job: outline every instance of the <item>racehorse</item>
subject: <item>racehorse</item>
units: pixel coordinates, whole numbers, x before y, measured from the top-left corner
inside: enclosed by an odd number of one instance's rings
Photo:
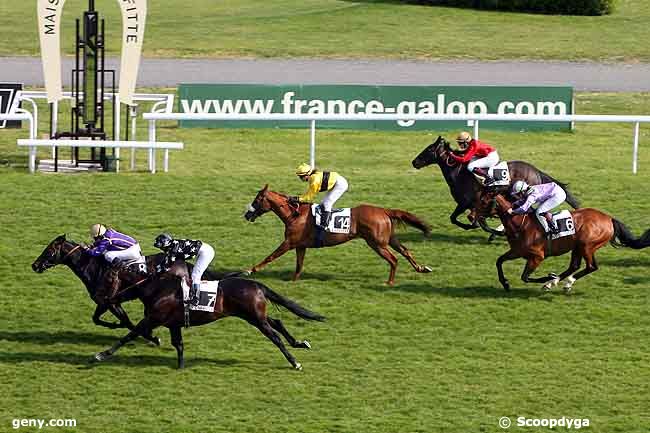
[[[240,278],[227,278],[219,281],[218,291],[213,312],[191,310],[189,320],[189,326],[199,326],[230,316],[239,317],[257,328],[277,346],[292,366],[299,371],[303,368],[288,351],[276,331],[284,337],[292,347],[310,349],[312,345],[307,341],[298,341],[288,332],[281,321],[268,316],[266,311],[267,301],[284,307],[297,316],[307,320],[324,321],[324,317],[308,310],[289,299],[284,297],[257,281]],[[133,330],[110,348],[95,355],[95,361],[103,361],[111,357],[120,347],[139,336],[149,335],[155,327],[166,326],[170,332],[172,345],[176,348],[179,369],[184,368],[183,341],[181,330],[185,323],[183,302],[181,296],[182,290],[180,285],[181,279],[175,273],[166,273],[143,282],[140,275],[133,273],[118,273],[114,271],[109,274],[108,282],[105,287],[109,288],[107,295],[109,303],[120,303],[139,298],[145,306],[144,317]],[[184,274],[187,281],[189,274],[187,270]]]
[[[50,268],[60,264],[67,265],[84,284],[90,297],[97,305],[92,320],[97,325],[112,329],[121,328],[127,328],[133,331],[135,327],[120,304],[108,304],[96,294],[101,289],[110,268],[102,257],[96,257],[86,253],[83,245],[67,240],[64,234],[54,239],[50,243],[33,263],[32,268],[36,273],[41,273]],[[148,272],[152,273],[156,263],[162,258],[162,254],[146,257]],[[114,323],[101,320],[101,316],[108,310],[118,319],[121,323]],[[156,345],[160,345],[160,340],[150,335],[142,336]]]
[[[456,208],[449,217],[452,223],[466,230],[477,228],[476,224],[468,224],[458,221],[457,217],[473,206],[483,189],[473,174],[466,170],[464,166],[455,161],[450,155],[452,151],[448,143],[441,135],[436,140],[422,151],[412,162],[414,168],[419,169],[434,163],[438,164],[449,187],[452,196],[457,203]],[[569,191],[566,184],[559,182],[530,164],[523,161],[508,161],[508,167],[512,181],[523,180],[530,185],[535,185],[543,183],[554,182],[562,187],[565,191],[567,196],[566,201],[574,208],[579,208],[579,202]],[[483,221],[479,220],[481,227],[490,233],[502,235],[503,233],[489,228]],[[499,190],[497,186],[490,189]]]
[[[487,216],[498,215],[504,226],[510,250],[498,258],[496,263],[499,279],[505,290],[509,290],[510,286],[503,273],[502,264],[506,261],[524,257],[527,261],[521,277],[524,282],[546,283],[542,288],[549,290],[567,277],[564,289],[567,294],[571,291],[574,283],[579,279],[597,270],[598,266],[595,257],[595,252],[609,242],[615,246],[624,246],[636,249],[641,249],[650,246],[650,229],[639,238],[635,238],[623,223],[600,211],[592,208],[575,209],[571,212],[575,234],[562,237],[549,241],[544,230],[536,219],[528,214],[518,215],[510,215],[507,211],[513,206],[503,195],[492,192],[486,192],[481,197],[473,212]],[[558,276],[552,273],[545,277],[531,278],[530,276],[546,257],[563,255],[571,250],[571,259],[568,269]],[[584,269],[576,273],[580,267],[583,258],[586,264]]]
[[[390,272],[387,284],[393,285],[397,266],[397,257],[388,249],[389,245],[407,259],[417,273],[427,273],[433,271],[427,266],[419,265],[410,251],[400,243],[394,232],[397,225],[401,223],[417,228],[426,234],[430,233],[430,227],[416,216],[403,210],[381,208],[369,205],[361,205],[351,209],[350,230],[348,234],[338,233],[325,233],[321,246],[334,246],[359,237],[363,238],[372,249],[390,264]],[[289,201],[289,197],[283,194],[270,191],[267,184],[258,193],[244,216],[248,221],[253,222],[258,217],[270,211],[275,213],[285,225],[284,241],[269,256],[248,271],[252,273],[259,271],[268,264],[290,250],[296,249],[296,268],[293,280],[298,280],[302,271],[306,249],[316,247],[315,243],[317,232],[311,213],[311,205],[304,203],[294,207]]]

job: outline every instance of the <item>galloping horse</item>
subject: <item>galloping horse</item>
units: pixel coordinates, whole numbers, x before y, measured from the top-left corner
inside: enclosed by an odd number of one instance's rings
[[[65,239],[65,234],[56,238],[45,248],[41,254],[32,264],[32,268],[35,272],[40,273],[59,264],[63,264],[69,267],[84,284],[90,297],[97,305],[92,320],[97,325],[112,329],[121,328],[127,328],[133,331],[135,327],[120,304],[108,304],[97,296],[97,292],[102,289],[107,273],[110,268],[103,258],[89,255],[84,253],[84,246]],[[146,257],[148,272],[151,273],[156,264],[161,260],[162,254]],[[108,310],[121,322],[119,324],[101,320],[101,316]],[[161,344],[160,340],[150,335],[143,335],[143,337],[157,345]]]
[[[510,286],[503,273],[502,264],[506,261],[524,257],[527,262],[521,277],[524,282],[546,283],[544,289],[549,290],[560,281],[568,277],[564,287],[565,292],[569,293],[577,280],[598,269],[595,252],[609,242],[616,246],[624,246],[636,249],[641,249],[650,246],[650,230],[648,230],[638,239],[634,237],[623,223],[600,211],[592,208],[581,208],[571,212],[575,234],[547,241],[546,234],[535,217],[529,217],[529,214],[517,215],[510,215],[506,212],[513,206],[503,195],[487,192],[482,195],[474,210],[478,215],[489,216],[498,215],[504,226],[510,249],[498,258],[496,263],[499,279],[505,290],[509,290]],[[558,276],[553,273],[541,278],[531,278],[530,276],[546,257],[563,255],[571,250],[571,260],[568,269]],[[583,258],[586,263],[586,268],[574,274],[579,269]]]
[[[397,257],[388,249],[389,245],[407,259],[417,273],[431,273],[431,268],[418,264],[410,251],[400,243],[394,232],[396,225],[402,223],[416,228],[427,234],[431,231],[429,226],[413,214],[398,209],[388,209],[367,205],[361,205],[351,209],[350,230],[348,234],[336,233],[325,233],[322,246],[334,246],[361,236],[372,249],[390,264],[390,272],[387,284],[393,285],[397,264]],[[315,247],[316,230],[311,213],[311,204],[300,204],[296,209],[290,204],[288,196],[268,190],[268,184],[258,193],[245,215],[246,220],[253,222],[258,217],[272,210],[285,224],[284,240],[273,253],[252,268],[249,272],[256,272],[291,249],[296,249],[296,268],[293,280],[298,280],[302,271],[306,249]]]
[[[227,278],[219,281],[218,293],[214,303],[214,311],[190,311],[190,326],[199,326],[230,316],[239,317],[259,329],[261,333],[274,343],[293,367],[299,371],[303,368],[288,351],[276,331],[284,337],[292,347],[310,349],[310,342],[296,340],[286,329],[281,321],[268,316],[266,311],[267,301],[284,307],[297,316],[307,320],[325,321],[325,317],[312,312],[302,307],[295,302],[278,294],[259,282],[240,278]],[[95,361],[103,361],[111,357],[120,347],[139,336],[149,335],[155,327],[166,326],[170,332],[172,345],[176,348],[179,369],[184,367],[183,342],[181,330],[185,323],[183,302],[181,296],[180,278],[175,274],[167,273],[142,283],[141,276],[133,273],[120,273],[112,272],[108,279],[108,298],[111,303],[120,303],[139,298],[145,306],[145,316],[128,335],[122,338],[110,348],[95,355]],[[190,272],[183,272],[187,277]]]
[[[476,181],[475,176],[458,163],[450,156],[451,150],[447,141],[440,136],[422,151],[412,162],[414,168],[419,169],[434,163],[438,164],[454,198],[458,205],[449,217],[452,223],[466,230],[477,228],[476,224],[468,224],[458,221],[457,217],[467,210],[472,208],[484,188]],[[543,183],[554,182],[561,186],[565,191],[567,195],[566,201],[574,208],[579,208],[579,202],[568,190],[565,184],[559,182],[530,164],[522,161],[508,161],[508,168],[510,172],[511,182],[523,180],[530,185],[535,185]],[[482,223],[480,227],[489,232],[495,234],[503,234],[502,232],[494,231]],[[489,187],[498,191],[498,187]]]

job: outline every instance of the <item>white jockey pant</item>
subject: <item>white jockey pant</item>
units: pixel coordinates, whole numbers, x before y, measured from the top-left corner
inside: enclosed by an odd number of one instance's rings
[[[197,254],[196,260],[191,276],[193,284],[200,284],[202,276],[204,272],[208,267],[212,261],[215,255],[214,249],[210,245],[203,243]]]
[[[348,183],[346,179],[339,175],[338,179],[333,187],[325,196],[321,203],[321,205],[326,212],[331,212],[332,208],[338,199],[347,191],[348,187]]]
[[[487,169],[494,166],[498,164],[500,160],[497,151],[492,151],[486,156],[482,158],[476,159],[472,161],[468,164],[467,169],[472,173],[474,168],[485,168]]]
[[[564,202],[566,198],[566,194],[564,190],[560,187],[556,187],[555,190],[556,191],[554,195],[540,204],[535,212],[537,217],[540,222],[545,219],[544,214],[550,211]]]
[[[136,260],[142,257],[140,246],[137,242],[136,244],[124,250],[118,251],[108,251],[104,253],[104,257],[106,261],[110,263],[116,258],[118,258],[122,261],[127,261]]]

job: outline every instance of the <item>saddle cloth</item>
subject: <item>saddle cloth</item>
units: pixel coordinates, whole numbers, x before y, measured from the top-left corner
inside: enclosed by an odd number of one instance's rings
[[[345,208],[341,209],[332,209],[332,214],[328,225],[326,229],[327,232],[348,234],[350,232],[351,212],[351,208]],[[314,219],[316,225],[320,225],[321,217],[321,209],[319,204],[313,204],[311,208]]]
[[[496,165],[488,169],[488,175],[496,181],[489,185],[490,187],[505,186],[509,186],[511,181],[508,165],[508,161],[501,161]],[[480,183],[484,185],[484,180],[482,177],[476,176]]]
[[[190,310],[210,312],[214,312],[218,291],[219,281],[202,281],[200,287],[198,296],[199,300],[198,305],[190,305]],[[183,291],[183,301],[186,302],[189,300],[189,294],[190,288],[187,283],[183,280],[181,284]]]
[[[145,257],[141,256],[139,258],[128,260],[121,262],[122,266],[127,269],[145,274],[147,273],[147,269],[146,264]]]
[[[575,229],[571,213],[567,210],[563,210],[553,214],[553,220],[555,224],[559,229],[559,233],[552,236],[552,239],[556,239],[567,236],[575,234]],[[548,233],[548,225],[545,219],[543,219],[544,230]]]

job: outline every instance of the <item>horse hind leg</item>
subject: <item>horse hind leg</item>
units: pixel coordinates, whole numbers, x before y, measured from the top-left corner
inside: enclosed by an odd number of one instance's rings
[[[284,326],[281,320],[268,317],[267,316],[267,320],[273,329],[281,334],[293,348],[300,348],[311,349],[311,345],[307,340],[301,341],[295,339],[288,331]]]
[[[595,256],[593,252],[583,255],[586,263],[585,269],[581,271],[576,273],[572,276],[568,278],[567,282],[564,287],[565,293],[570,293],[573,287],[573,284],[579,279],[599,269],[597,263]]]
[[[415,259],[411,251],[401,244],[401,243],[393,233],[389,241],[390,246],[404,257],[405,257],[417,273],[429,273],[433,270],[428,266],[423,266],[418,264]]]
[[[567,280],[564,286],[564,290],[565,294],[569,294],[571,292],[573,284],[575,283],[576,279],[572,276],[580,267],[582,259],[582,256],[580,252],[576,247],[572,252],[571,259],[569,266],[564,272],[562,272],[558,278],[558,281],[561,281],[567,278]]]
[[[177,366],[178,369],[184,369],[184,347],[182,335],[182,331],[180,326],[170,328],[171,344],[176,348],[177,354],[178,365]]]
[[[108,307],[113,314],[120,320],[120,327],[125,327],[132,331],[137,327],[131,322],[126,312],[120,304],[113,304]],[[147,334],[140,334],[144,339],[152,343],[157,346],[161,346],[161,340],[157,337],[155,337],[149,333]]]
[[[254,322],[250,321],[251,324],[259,329],[261,333],[274,343],[279,349],[292,366],[297,370],[302,370],[302,365],[296,361],[286,348],[278,335],[274,330],[266,318],[265,320],[261,321]]]
[[[393,285],[397,266],[397,258],[384,246],[379,246],[367,240],[366,239],[366,243],[379,255],[383,258],[389,263],[390,267],[389,279],[386,283],[389,285]]]
[[[92,317],[93,323],[96,325],[112,329],[124,328],[128,326],[121,323],[117,323],[109,322],[102,320],[101,317],[108,309],[108,305],[97,305],[96,309]]]

